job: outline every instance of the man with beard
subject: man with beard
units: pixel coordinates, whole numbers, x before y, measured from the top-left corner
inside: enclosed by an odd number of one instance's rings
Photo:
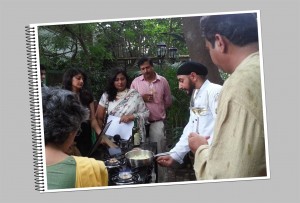
[[[186,62],[179,67],[177,71],[177,76],[179,84],[179,88],[187,92],[187,94],[191,96],[190,107],[190,116],[188,124],[185,127],[180,139],[173,149],[170,150],[170,155],[162,156],[158,157],[157,161],[159,165],[167,167],[174,166],[175,161],[182,165],[183,161],[183,158],[190,150],[188,143],[188,135],[192,132],[197,132],[198,134],[205,135],[208,143],[211,143],[216,115],[216,110],[217,106],[218,96],[221,90],[222,86],[212,83],[205,78],[208,72],[206,67],[199,63],[190,61]]]

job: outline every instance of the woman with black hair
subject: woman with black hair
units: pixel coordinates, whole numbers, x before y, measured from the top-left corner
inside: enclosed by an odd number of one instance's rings
[[[81,104],[89,109],[89,119],[81,124],[81,133],[78,134],[75,139],[76,145],[80,152],[82,156],[88,156],[89,151],[91,150],[92,144],[92,127],[98,137],[100,135],[101,129],[96,119],[95,115],[94,100],[93,96],[87,87],[87,76],[83,70],[76,68],[70,68],[64,73],[63,78],[63,88],[75,92]]]
[[[115,116],[120,117],[120,121],[126,123],[133,121],[137,118],[138,124],[142,134],[145,135],[145,129],[144,125],[147,120],[149,116],[149,111],[146,106],[140,94],[134,89],[130,89],[130,79],[125,70],[121,68],[116,68],[111,74],[109,78],[105,93],[102,96],[99,103],[96,115],[99,125],[102,127],[105,121],[106,114]]]

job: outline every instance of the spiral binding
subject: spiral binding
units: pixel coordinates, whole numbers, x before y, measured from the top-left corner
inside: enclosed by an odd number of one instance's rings
[[[36,46],[35,41],[36,35],[34,27],[27,26],[25,27],[26,37],[27,61],[28,70],[29,88],[30,105],[31,123],[31,129],[33,145],[32,144],[33,150],[33,158],[35,182],[35,190],[40,191],[45,191],[44,180],[43,162],[42,147],[41,124],[41,115],[39,105],[39,88],[37,64]]]

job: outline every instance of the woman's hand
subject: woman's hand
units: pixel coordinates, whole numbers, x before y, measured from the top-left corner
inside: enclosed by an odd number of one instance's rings
[[[135,115],[125,115],[121,116],[120,120],[120,124],[122,122],[127,123],[133,121],[135,117],[133,116]]]

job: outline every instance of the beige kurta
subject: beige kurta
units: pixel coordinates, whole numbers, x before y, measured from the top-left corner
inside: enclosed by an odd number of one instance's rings
[[[195,154],[195,158],[194,169],[198,180],[209,179],[223,179],[230,178],[251,177],[266,176],[266,166],[265,147],[263,119],[262,98],[260,73],[259,54],[260,53],[256,52],[247,57],[236,69],[232,75],[226,81],[221,92],[220,98],[217,111],[217,118],[214,130],[214,136],[211,147],[204,145],[198,148]]]

